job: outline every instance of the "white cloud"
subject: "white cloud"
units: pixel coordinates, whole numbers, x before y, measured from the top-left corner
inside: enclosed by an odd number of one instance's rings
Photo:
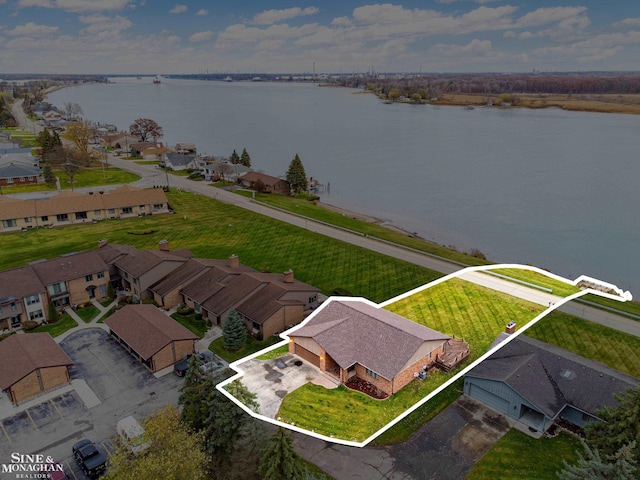
[[[181,4],[176,4],[169,12],[169,13],[174,14],[185,13],[188,9],[189,8],[185,5]]]
[[[503,33],[503,35],[504,38],[514,38],[516,37],[516,33],[514,31],[510,30]]]
[[[520,28],[524,28],[538,26],[574,18],[586,13],[587,9],[586,7],[551,7],[547,8],[541,8],[526,14],[517,20],[515,27]]]
[[[347,17],[342,16],[344,17],[337,17],[332,20],[331,25],[343,27],[347,27],[352,25],[352,24],[351,20]]]
[[[319,12],[318,7],[309,7],[302,9],[299,7],[277,10],[276,9],[266,10],[254,16],[254,17],[249,23],[257,25],[270,25],[285,20],[303,16],[313,15]]]
[[[208,11],[205,9],[201,9],[195,14],[199,16],[204,16],[208,15]]]
[[[80,34],[95,34],[106,31],[113,32],[118,32],[130,28],[133,24],[128,19],[118,15],[112,18],[101,14],[95,14],[93,15],[83,15],[79,16],[79,20],[88,26],[81,30]]]
[[[213,31],[201,31],[203,32],[199,32],[195,33],[189,37],[189,41],[194,42],[201,42],[209,40],[213,37],[214,33]]]
[[[492,42],[488,40],[474,39],[466,45],[438,44],[428,49],[428,54],[433,55],[451,57],[486,54],[492,50]]]
[[[29,22],[23,25],[19,25],[14,28],[10,30],[6,30],[4,33],[8,35],[15,36],[28,36],[33,37],[44,36],[58,32],[59,27],[55,26],[39,25],[32,22]]]
[[[640,26],[640,17],[636,17],[634,18],[627,18],[619,22],[614,23],[613,26],[619,27],[630,26],[634,27],[639,26]]]
[[[524,40],[532,38],[535,36],[532,32],[526,31],[519,34],[519,38]]]

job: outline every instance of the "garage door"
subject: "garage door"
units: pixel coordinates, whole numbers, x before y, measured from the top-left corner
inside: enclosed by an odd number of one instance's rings
[[[474,384],[470,385],[469,395],[474,398],[484,403],[490,407],[500,412],[509,413],[509,401],[506,400]]]
[[[308,350],[298,344],[295,344],[295,354],[306,360],[312,364],[319,368],[320,362],[319,356]]]

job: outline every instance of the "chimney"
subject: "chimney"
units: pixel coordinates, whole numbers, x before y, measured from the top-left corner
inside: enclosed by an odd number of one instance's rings
[[[516,327],[516,322],[512,321],[510,321],[507,325],[505,330],[507,334],[511,334],[515,333]]]
[[[284,283],[293,283],[294,281],[294,273],[292,269],[288,269],[290,270],[285,271],[283,275],[284,276],[283,279]]]
[[[168,240],[164,239],[165,240],[161,240],[158,245],[160,251],[164,251],[166,252],[170,251],[169,244]]]
[[[98,242],[98,248],[101,248],[109,244],[107,239],[100,239]]]
[[[238,268],[239,266],[239,258],[236,254],[232,254],[229,258],[228,265],[232,268]]]

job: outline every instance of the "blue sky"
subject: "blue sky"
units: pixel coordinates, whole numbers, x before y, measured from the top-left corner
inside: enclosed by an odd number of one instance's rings
[[[286,1],[120,0],[0,0],[0,73],[59,73],[158,74],[212,72],[310,72],[315,61],[316,72],[363,72],[373,67],[376,71],[427,72],[522,72],[539,71],[640,70],[640,3],[635,0],[443,0],[378,3],[359,0]]]

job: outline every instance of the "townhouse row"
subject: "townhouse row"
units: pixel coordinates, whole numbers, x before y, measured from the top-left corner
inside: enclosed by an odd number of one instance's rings
[[[158,188],[150,189],[143,189],[126,185],[107,192],[101,191],[85,193],[66,191],[45,199],[33,199],[25,200],[12,197],[0,196],[0,232],[6,232],[33,228],[62,226],[72,224],[99,221],[109,219],[125,218],[155,214],[170,213],[167,198],[163,190]]]
[[[305,315],[318,305],[318,289],[294,278],[293,270],[280,274],[258,272],[241,264],[235,254],[226,260],[194,258],[188,249],[170,250],[168,241],[162,239],[157,250],[140,250],[129,245],[111,244],[106,240],[100,240],[96,250],[69,254],[50,260],[43,260],[21,267],[0,272],[0,331],[20,330],[22,322],[29,320],[44,322],[48,320],[50,302],[59,310],[66,306],[86,303],[94,298],[100,300],[107,296],[109,282],[115,290],[121,289],[130,292],[135,301],[152,298],[161,308],[169,309],[181,304],[192,308],[215,326],[223,326],[229,311],[235,309],[242,317],[249,332],[257,336],[265,338],[301,322]]]

